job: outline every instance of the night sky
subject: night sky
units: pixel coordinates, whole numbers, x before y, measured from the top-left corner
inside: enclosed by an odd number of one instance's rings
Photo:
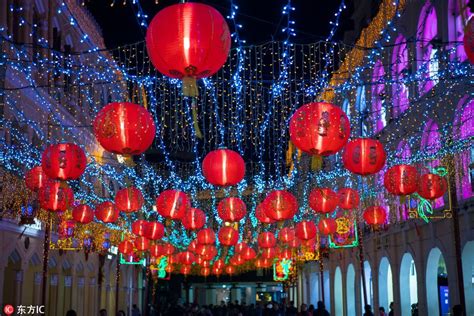
[[[239,30],[241,39],[246,40],[248,44],[257,44],[272,40],[283,40],[283,35],[281,30],[284,25],[282,18],[282,9],[287,0],[233,0],[239,7],[237,18],[237,23],[242,24],[243,28]],[[122,1],[118,0],[113,7],[109,6],[113,0],[104,0],[87,2],[87,6],[101,26],[107,47],[111,48],[144,40],[145,29],[140,26],[136,16],[137,7],[128,0],[124,6]],[[292,12],[292,18],[296,22],[295,27],[297,35],[292,41],[298,43],[307,43],[316,42],[327,37],[331,28],[330,21],[334,20],[334,14],[340,5],[340,1],[330,0],[293,0],[292,3],[296,10]],[[160,0],[158,5],[152,0],[142,0],[140,3],[144,11],[149,17],[147,21],[150,22],[152,18],[158,11],[167,6],[178,2],[178,0]],[[341,40],[343,31],[350,28],[349,18],[352,12],[352,1],[346,1],[348,7],[342,15],[339,30],[334,40]],[[230,12],[230,0],[204,0],[196,1],[211,5],[221,12],[225,18]]]

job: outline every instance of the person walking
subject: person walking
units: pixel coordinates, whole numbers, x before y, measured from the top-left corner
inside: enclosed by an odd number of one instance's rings
[[[317,304],[317,309],[315,310],[313,315],[316,316],[328,316],[330,315],[328,311],[327,311],[323,302],[322,301],[318,301]]]
[[[367,304],[368,305],[365,305],[364,309],[365,311],[363,315],[364,316],[374,316],[374,314],[373,314],[371,305]]]

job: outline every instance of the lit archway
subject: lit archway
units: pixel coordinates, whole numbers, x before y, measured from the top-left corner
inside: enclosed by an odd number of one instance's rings
[[[417,30],[417,43],[416,47],[417,57],[417,69],[420,73],[420,77],[424,80],[419,85],[419,93],[422,95],[431,89],[438,81],[437,76],[439,65],[437,48],[433,44],[433,40],[435,40],[438,34],[438,20],[435,7],[431,1],[427,0],[420,13]]]
[[[474,187],[473,183],[474,175],[474,169],[469,167],[474,161],[474,148],[472,145],[471,148],[467,149],[460,153],[459,153],[457,157],[460,169],[468,172],[457,173],[457,181],[458,197],[461,199],[468,199],[474,195]],[[457,107],[457,115],[454,124],[456,136],[462,140],[468,140],[474,136],[474,99],[470,99],[469,96],[465,96],[459,103]]]
[[[347,269],[346,280],[346,291],[347,295],[346,297],[347,315],[350,316],[355,316],[356,314],[356,310],[355,289],[355,270],[353,264],[349,264]]]
[[[328,269],[323,272],[323,276],[324,284],[323,282],[324,290],[324,302],[327,310],[330,310],[331,308],[331,302],[330,295],[331,291],[330,284],[330,277]]]
[[[417,273],[414,260],[411,254],[407,252],[403,256],[401,261],[400,270],[400,303],[401,315],[403,316],[407,315],[407,316],[411,315],[411,305],[418,302],[417,277]]]
[[[379,269],[378,281],[379,297],[379,306],[384,307],[387,312],[389,305],[393,300],[393,285],[392,272],[390,264],[387,257],[383,257],[380,262]]]
[[[386,125],[386,112],[385,105],[386,101],[385,86],[384,81],[385,71],[381,60],[379,60],[375,63],[372,79],[372,87],[371,92],[372,100],[372,114],[374,125],[374,132],[376,133],[382,130]]]
[[[427,306],[429,315],[445,315],[449,313],[449,294],[447,281],[447,273],[444,258],[439,248],[432,248],[428,256],[426,271],[426,284]]]
[[[320,300],[321,300],[320,290],[319,277],[319,273],[317,272],[312,272],[310,275],[310,301],[312,302],[316,302]]]
[[[392,85],[393,114],[395,118],[401,114],[408,108],[409,104],[409,96],[408,87],[403,83],[403,79],[404,79],[409,68],[408,50],[406,38],[400,33],[395,41],[395,46],[393,51],[392,60],[392,77],[395,82]]]
[[[459,60],[461,62],[467,59],[463,43],[465,22],[472,16],[472,11],[471,13],[468,4],[469,0],[449,0],[448,7],[448,26],[449,38],[450,42],[456,42],[459,44],[454,44],[454,51],[452,51],[451,58]]]
[[[339,266],[335,268],[334,281],[334,297],[335,311],[335,315],[344,315],[343,301],[342,280],[342,275],[340,267]]]
[[[474,241],[468,241],[464,247],[462,253],[463,272],[464,284],[465,299],[466,305],[466,315],[474,315],[474,300],[471,299],[474,297]]]
[[[366,282],[366,286],[367,304],[371,305],[373,308],[373,289],[372,276],[372,272],[370,264],[367,260],[364,263],[364,269],[363,274],[364,272]],[[361,296],[360,300],[361,300],[362,313],[364,313],[364,309],[365,305],[364,299],[362,279],[362,274],[361,277]]]

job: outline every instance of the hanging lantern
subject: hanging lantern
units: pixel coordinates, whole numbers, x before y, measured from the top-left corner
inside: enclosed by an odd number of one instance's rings
[[[345,113],[338,107],[328,103],[317,102],[319,103],[310,103],[302,106],[291,116],[289,129],[291,141],[297,148],[312,155],[328,156],[337,153],[346,144],[350,134],[350,123]]]
[[[163,255],[163,251],[162,246],[158,244],[153,244],[155,245],[151,245],[149,248],[150,255],[155,258],[158,258],[162,256]]]
[[[174,246],[168,243],[166,243],[162,245],[162,249],[164,254],[165,255],[169,256],[173,254],[175,250]]]
[[[252,248],[248,247],[241,253],[244,260],[251,260],[255,258],[257,254],[256,255],[256,251]]]
[[[295,234],[295,230],[292,228],[288,227],[284,227],[279,231],[278,238],[281,242],[285,243],[289,243],[290,241],[294,240],[296,236]]]
[[[282,221],[290,219],[294,217],[298,210],[298,204],[296,199],[293,194],[283,190],[274,190],[268,194],[263,203],[264,210],[266,215],[276,221]]]
[[[128,187],[118,191],[115,198],[115,204],[119,211],[129,213],[137,211],[141,209],[144,203],[144,199],[141,191],[134,187]]]
[[[299,248],[301,245],[301,240],[297,238],[294,238],[294,239],[288,242],[288,246],[291,248]]]
[[[225,268],[225,272],[230,275],[231,275],[235,274],[236,270],[236,268],[234,266],[230,265],[229,265]]]
[[[277,255],[276,249],[274,248],[263,248],[261,251],[261,257],[267,259],[272,259],[276,257]]]
[[[136,238],[134,243],[135,247],[138,251],[145,251],[148,249],[149,245],[149,240],[146,238],[141,236]]]
[[[239,236],[239,232],[235,229],[229,226],[224,226],[223,228],[222,226],[218,233],[218,238],[220,242],[223,246],[234,246],[238,241]]]
[[[223,66],[227,59],[231,44],[230,32],[224,19],[218,11],[207,5],[199,3],[182,3],[169,6],[157,13],[149,25],[146,36],[146,43],[147,51],[151,61],[157,70],[166,76],[183,80],[183,95],[195,97],[198,93],[196,83],[196,79],[204,78],[213,75]]]
[[[193,239],[195,240],[192,240],[188,246],[188,251],[195,252],[196,252],[197,248],[199,244],[197,239]]]
[[[132,233],[136,235],[137,236],[145,236],[148,222],[144,220],[138,220],[131,224],[132,232]]]
[[[258,239],[258,246],[261,248],[270,248],[275,247],[276,243],[276,239],[272,232],[263,232],[259,234]]]
[[[202,163],[202,171],[204,176],[209,183],[219,186],[229,186],[238,184],[245,176],[245,163],[242,157],[237,152],[226,149],[218,149],[207,154]]]
[[[271,260],[267,258],[257,258],[255,261],[255,266],[258,268],[267,268],[271,267],[273,263],[272,260]]]
[[[66,184],[54,181],[50,181],[44,185],[39,189],[38,196],[40,207],[49,211],[56,212],[62,212],[70,208],[74,200],[74,194],[72,190]]]
[[[368,225],[380,225],[385,223],[387,219],[387,213],[385,209],[381,206],[371,206],[373,207],[369,207],[364,211],[363,216],[364,219]]]
[[[396,165],[388,169],[384,176],[384,185],[388,192],[398,196],[402,196],[411,194],[416,192],[418,184],[418,173],[415,167],[409,165],[405,165]]]
[[[201,275],[205,277],[209,276],[211,273],[211,269],[208,267],[205,267],[201,268]]]
[[[215,234],[215,232],[210,228],[206,228],[201,230],[197,233],[197,239],[199,244],[214,244],[216,239]]]
[[[151,240],[157,240],[161,239],[164,235],[164,225],[158,222],[147,222],[146,226],[145,227],[145,237]]]
[[[204,212],[200,209],[196,208],[189,208],[186,213],[184,217],[181,220],[184,227],[188,230],[196,230],[200,229],[205,225],[206,221],[206,216]]]
[[[223,273],[223,269],[222,268],[218,268],[214,266],[213,265],[212,272],[213,274],[217,276],[221,275]]]
[[[245,261],[242,256],[241,254],[235,254],[229,261],[230,264],[236,266],[242,265]]]
[[[115,206],[112,202],[107,201],[97,205],[96,208],[95,215],[98,220],[100,220],[105,223],[112,223],[116,221],[118,219],[119,213]]]
[[[447,183],[445,178],[440,176],[436,174],[425,174],[420,177],[419,182],[418,189],[417,193],[423,198],[430,200],[434,200],[443,196],[447,190]]]
[[[474,64],[474,18],[470,18],[464,30],[464,40],[463,38],[464,49],[469,60],[471,64]]]
[[[42,169],[49,178],[56,180],[74,180],[79,178],[84,172],[87,164],[87,160],[83,150],[77,145],[70,143],[61,143],[48,146],[44,151],[42,155]]]
[[[99,111],[93,123],[93,130],[96,138],[103,148],[109,152],[125,156],[138,155],[142,153],[149,148],[152,143],[155,136],[156,127],[152,115],[143,107],[134,103],[124,102],[114,102],[107,105]]]
[[[244,218],[246,214],[246,206],[244,202],[240,198],[234,197],[228,197],[219,202],[217,210],[218,210],[218,214],[221,219],[227,222],[237,222]]]
[[[364,176],[376,173],[382,169],[385,164],[386,158],[386,154],[382,144],[378,140],[365,138],[358,138],[349,142],[346,146],[343,153],[342,158],[345,168],[353,173]]]
[[[213,267],[219,269],[223,269],[225,265],[224,261],[221,259],[219,259],[215,261],[213,265]]]
[[[248,247],[247,243],[245,242],[241,242],[237,244],[234,248],[234,252],[236,253],[240,253],[247,249]]]
[[[259,204],[258,204],[255,210],[255,216],[261,223],[266,224],[271,224],[275,222],[276,221],[266,215],[265,210],[263,206],[263,202]]]
[[[180,253],[179,258],[180,263],[184,264],[185,265],[190,265],[194,263],[196,259],[195,255],[191,252],[187,251]]]
[[[333,218],[323,218],[319,221],[318,228],[321,234],[326,235],[330,235],[336,232],[337,226],[337,224]]]
[[[293,256],[292,250],[287,248],[285,249],[284,250],[280,252],[279,256],[278,256],[280,260],[287,259],[291,259]]]
[[[204,250],[199,249],[202,254],[203,259],[206,260],[212,260],[216,257],[218,253],[217,248],[213,245],[202,245],[200,246],[205,246],[206,249]]]
[[[85,204],[80,204],[73,209],[72,214],[73,219],[78,223],[87,224],[93,221],[94,217],[94,213],[93,209],[89,206]]]
[[[313,238],[316,236],[317,230],[316,226],[313,222],[309,221],[304,221],[297,223],[295,227],[296,235],[300,240],[308,240]]]
[[[309,198],[309,205],[315,212],[324,214],[329,213],[335,210],[338,205],[339,201],[337,194],[332,190],[328,188],[316,188],[311,191]]]
[[[337,193],[339,197],[339,207],[345,210],[351,210],[356,209],[359,205],[360,201],[360,197],[359,196],[358,191],[350,188],[340,188]]]
[[[182,265],[180,269],[180,273],[184,275],[186,275],[190,274],[191,270],[192,267],[189,265]]]
[[[183,192],[175,190],[164,190],[156,199],[156,204],[157,210],[159,214],[166,218],[178,220],[183,218],[190,204],[187,195]]]
[[[121,254],[125,256],[130,255],[133,251],[134,246],[133,245],[130,241],[126,240],[123,241],[119,243],[121,244],[118,245],[118,249]]]
[[[25,175],[25,183],[28,188],[33,191],[36,192],[44,185],[48,182],[51,181],[43,170],[41,166],[37,166],[27,171]]]

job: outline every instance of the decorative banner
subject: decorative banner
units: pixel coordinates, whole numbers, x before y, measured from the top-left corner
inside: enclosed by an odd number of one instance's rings
[[[156,272],[156,275],[158,279],[170,280],[171,275],[172,274],[167,271],[167,267],[169,266],[168,256],[163,256],[158,259],[157,260],[156,264],[152,265],[150,265],[150,269],[152,272]]]
[[[146,266],[146,260],[145,258],[141,258],[136,254],[133,253],[125,257],[120,252],[120,264],[142,265],[145,266]]]
[[[276,262],[273,266],[273,277],[274,281],[287,281],[290,276],[290,274],[294,272],[294,265],[292,260],[290,259],[283,259],[281,260]]]
[[[357,224],[355,220],[352,220],[348,217],[343,216],[336,219],[337,229],[334,234],[328,236],[328,244],[330,248],[344,248],[355,247],[359,245],[358,241]]]

